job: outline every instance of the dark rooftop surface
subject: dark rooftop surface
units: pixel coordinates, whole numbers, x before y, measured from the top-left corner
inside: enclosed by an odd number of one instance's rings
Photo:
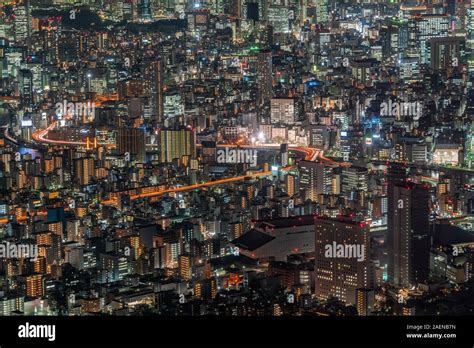
[[[257,249],[263,245],[274,239],[275,237],[269,235],[259,231],[253,229],[231,242],[238,247],[252,251]]]

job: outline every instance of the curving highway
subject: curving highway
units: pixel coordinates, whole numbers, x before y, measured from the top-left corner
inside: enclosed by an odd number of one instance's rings
[[[155,191],[131,196],[130,199],[135,200],[142,198],[154,197],[169,193],[173,193],[197,189],[200,188],[225,184],[261,177],[272,175],[272,171],[263,171],[265,172],[252,173],[245,175],[197,184],[162,190],[158,189]],[[310,161],[320,160],[330,165],[339,166],[350,166],[350,163],[342,163],[334,161],[324,156],[321,150],[309,147],[297,146],[290,146],[289,150],[304,154],[305,160]],[[32,137],[35,141],[47,144],[69,146],[87,146],[86,142],[71,141],[63,140],[53,140],[47,138],[48,132],[56,127],[56,122],[54,122],[45,129],[36,131],[32,135]],[[218,147],[235,147],[244,148],[279,149],[280,145],[276,144],[246,145],[239,145],[219,144]],[[110,199],[108,200],[101,201],[101,204],[117,204],[116,199]],[[282,169],[286,171],[295,168],[292,166],[288,166]],[[103,145],[110,146],[110,144],[100,144]]]

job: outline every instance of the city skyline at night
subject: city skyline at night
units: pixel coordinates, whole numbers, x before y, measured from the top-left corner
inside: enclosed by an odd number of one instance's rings
[[[435,316],[472,315],[474,306],[474,126],[474,0],[88,0],[0,0],[0,316],[244,316],[248,317],[299,316]],[[21,337],[38,337],[34,326],[23,322]]]

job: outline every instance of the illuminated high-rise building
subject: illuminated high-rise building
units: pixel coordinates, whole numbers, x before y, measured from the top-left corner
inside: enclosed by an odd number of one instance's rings
[[[25,44],[29,46],[30,37],[31,33],[31,25],[30,21],[31,21],[30,13],[29,0],[24,0],[19,4],[15,7],[14,27],[15,41],[21,44]]]
[[[474,50],[474,0],[470,0],[469,2],[469,6],[467,12],[467,18],[468,16],[467,25],[467,38],[466,42],[467,46],[471,51]]]
[[[119,128],[117,135],[117,146],[119,153],[126,156],[126,157],[130,156],[127,160],[135,160],[138,162],[145,162],[145,135],[143,129],[135,128]]]
[[[352,167],[344,168],[342,172],[341,178],[342,184],[342,193],[345,197],[352,198],[353,192],[357,191],[361,191],[366,192],[368,189],[368,172],[366,168],[353,166]]]
[[[370,315],[373,310],[374,312],[375,297],[375,293],[373,289],[360,288],[356,290],[356,306],[358,314],[359,315],[363,316]]]
[[[300,179],[300,188],[306,190],[306,198],[314,202],[318,201],[320,194],[328,194],[332,192],[332,168],[323,164],[310,161],[299,161]]]
[[[291,198],[294,194],[295,195],[297,188],[296,183],[297,185],[297,180],[295,175],[291,174],[288,174],[285,178],[285,186],[286,192]]]
[[[273,28],[274,33],[289,33],[289,15],[288,6],[284,4],[284,0],[278,4],[272,4],[268,6],[268,21]]]
[[[414,44],[418,54],[419,54],[421,64],[429,64],[431,57],[431,49],[429,39],[437,37],[445,37],[448,35],[449,27],[449,17],[445,15],[431,14],[422,14],[424,15],[415,16],[410,19],[409,27],[410,29],[410,36],[409,40],[415,40]]]
[[[307,14],[308,0],[298,0],[298,17],[300,26],[304,24],[307,19]]]
[[[258,53],[257,62],[257,77],[259,89],[258,96],[259,106],[270,100],[272,96],[272,52],[269,50],[262,50]]]
[[[217,286],[215,278],[208,278],[210,279],[205,279],[195,284],[194,289],[194,296],[197,298],[206,300],[210,300],[215,298],[217,294]]]
[[[28,296],[37,298],[42,297],[45,295],[45,286],[44,282],[43,275],[39,274],[35,274],[33,275],[27,276],[25,280],[26,282],[26,295]]]
[[[163,100],[163,113],[165,118],[173,118],[178,116],[182,116],[184,113],[184,106],[181,94],[178,90],[171,90],[164,93]]]
[[[393,284],[399,286],[415,286],[419,283],[428,280],[429,264],[429,255],[431,243],[431,234],[429,218],[430,208],[430,191],[428,186],[401,181],[399,176],[389,176],[388,201],[388,280]]]
[[[474,0],[470,0],[469,5],[467,12],[467,22],[466,27],[467,31],[466,44],[466,48],[468,59],[468,68],[471,75],[474,71]]]
[[[189,255],[179,255],[178,260],[179,274],[182,279],[186,280],[190,280],[192,276],[191,261],[191,256]]]
[[[157,118],[158,122],[161,122],[163,117],[163,88],[164,70],[162,58],[158,58],[153,64],[154,70],[154,89],[153,93],[155,110],[154,111]]]
[[[431,55],[430,64],[432,69],[439,70],[449,68],[454,68],[459,66],[464,61],[465,47],[464,42],[461,38],[453,37],[446,37],[442,38],[432,38],[430,41],[430,47]]]
[[[91,157],[82,157],[84,158],[75,159],[74,164],[74,168],[75,176],[77,179],[80,185],[87,185],[90,183],[91,179],[94,175],[94,159]]]
[[[24,310],[24,296],[16,295],[14,296],[5,296],[0,299],[0,315],[3,316],[7,316],[12,315],[12,312],[20,311],[23,312]]]
[[[365,223],[346,220],[326,218],[316,218],[315,223],[315,294],[317,298],[325,300],[334,297],[339,299],[347,304],[357,304],[356,292],[358,288],[373,288],[373,278],[372,265],[370,259],[370,243],[369,228]]]
[[[327,23],[329,19],[329,13],[328,0],[316,0],[316,20],[317,24],[321,24],[323,25],[327,24]]]
[[[21,100],[23,105],[27,107],[31,107],[29,106],[34,102],[33,79],[33,75],[31,71],[26,69],[21,69],[20,72],[20,80],[21,96],[22,96]]]
[[[164,109],[163,100],[163,90],[164,68],[164,63],[160,56],[156,58],[151,58],[146,61],[145,71],[144,76],[147,83],[147,94],[152,95],[152,118],[158,122],[161,123],[163,119],[163,107]]]
[[[139,6],[139,15],[140,19],[145,21],[149,21],[152,19],[150,3],[150,0],[141,0]]]
[[[159,158],[160,162],[169,163],[176,159],[181,160],[185,156],[192,158],[196,157],[195,130],[189,127],[181,126],[180,127],[170,128],[166,128],[159,130],[158,140],[159,150]]]
[[[243,233],[243,226],[242,222],[236,221],[229,223],[229,240],[233,240],[239,238]]]
[[[296,115],[295,104],[295,100],[290,98],[272,98],[271,101],[271,123],[283,124],[292,125],[295,121]]]

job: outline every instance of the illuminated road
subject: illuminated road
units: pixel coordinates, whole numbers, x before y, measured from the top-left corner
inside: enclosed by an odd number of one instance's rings
[[[32,137],[35,141],[43,143],[55,145],[76,146],[86,146],[86,142],[77,142],[62,140],[53,140],[46,138],[50,130],[51,130],[56,126],[56,122],[54,122],[50,125],[46,129],[37,131],[32,134]]]
[[[12,143],[16,145],[18,145],[18,144],[17,140],[11,137],[9,133],[9,129],[7,125],[5,125],[4,127],[3,125],[4,131],[4,138],[11,142]]]
[[[45,129],[36,131],[32,135],[33,139],[38,142],[54,145],[73,146],[87,146],[86,142],[77,141],[57,140],[48,139],[47,136],[50,131],[55,128],[57,122],[53,122],[52,124]],[[308,147],[294,146],[290,146],[288,150],[304,153],[305,155],[305,160],[314,161],[319,158],[325,161],[331,162],[334,164],[340,165],[340,163],[331,160],[322,156],[321,151],[317,149]],[[248,145],[217,144],[218,147],[235,147],[244,148],[279,149],[280,145],[276,144]],[[108,144],[99,143],[99,145],[104,145],[109,147],[114,145]]]
[[[272,171],[263,171],[265,172],[251,173],[246,175],[223,179],[197,184],[175,188],[166,189],[162,190],[158,190],[142,194],[134,195],[130,196],[130,200],[137,200],[137,199],[154,197],[169,193],[174,193],[197,189],[207,187],[215,186],[225,184],[262,177],[272,175]],[[115,204],[118,202],[114,199],[102,201],[101,203],[106,205],[111,204]],[[287,171],[294,168],[293,166],[287,166],[281,170]]]
[[[130,196],[131,200],[136,200],[142,198],[154,197],[169,193],[175,193],[207,187],[225,184],[232,183],[244,180],[272,175],[272,171],[266,171],[257,173],[229,178],[192,185],[166,189],[162,190],[157,189],[156,191]],[[302,153],[306,161],[313,161],[320,160],[334,166],[350,166],[350,163],[342,163],[334,161],[326,157],[322,153],[322,151],[314,148],[299,146],[290,146],[288,150],[292,151]],[[32,138],[36,141],[43,143],[55,145],[74,146],[87,146],[87,142],[82,142],[62,140],[53,140],[47,138],[48,132],[56,127],[56,122],[54,122],[45,129],[37,131],[32,134]],[[276,150],[280,148],[279,144],[238,145],[226,144],[218,144],[217,147],[231,147],[263,149],[274,149]],[[116,199],[111,199],[100,202],[103,204],[115,204],[117,203]],[[289,166],[282,169],[284,170],[290,170],[295,167]],[[110,144],[105,145],[110,146]]]
[[[35,141],[39,142],[53,145],[74,146],[86,146],[87,142],[48,139],[47,136],[50,130],[54,129],[56,125],[56,122],[54,122],[44,130],[39,130],[33,133],[32,137]],[[302,147],[296,146],[294,147],[289,147],[289,150],[300,152],[305,154],[305,160],[314,161],[320,156],[320,150],[308,147]],[[280,145],[276,144],[248,145],[218,144],[218,147],[235,147],[239,146],[241,148],[252,148],[259,149],[257,148],[268,149],[279,149]],[[101,145],[111,146],[111,144],[106,144],[98,143]],[[329,159],[325,158],[326,161],[332,161]]]

